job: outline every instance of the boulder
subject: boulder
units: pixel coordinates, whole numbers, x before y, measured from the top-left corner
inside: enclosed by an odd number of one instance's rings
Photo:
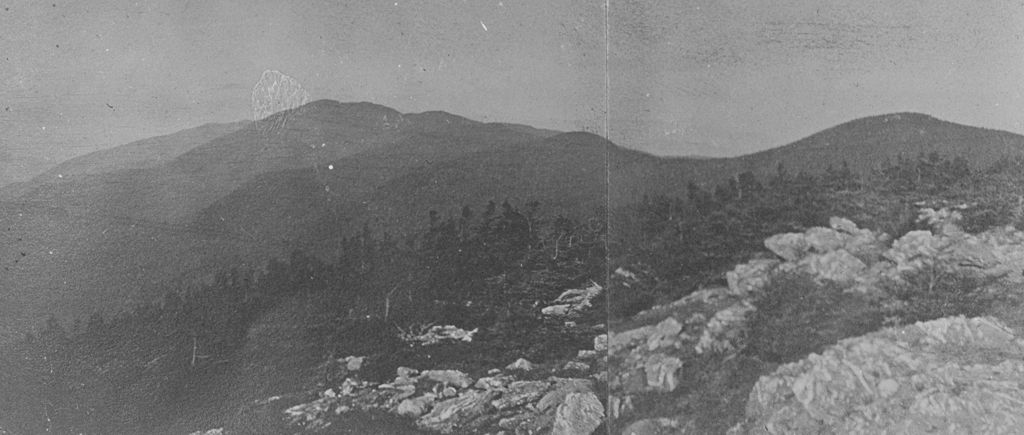
[[[868,268],[862,261],[842,248],[822,254],[809,255],[799,262],[800,267],[818,280],[829,281],[844,285],[849,285],[854,283],[860,275]]]
[[[814,227],[805,231],[804,238],[809,252],[822,254],[830,252],[844,247],[848,236],[841,233],[831,228],[818,227]]]
[[[423,379],[440,383],[446,386],[456,386],[459,388],[466,388],[473,384],[473,380],[466,374],[457,370],[426,370],[420,375],[420,379]]]
[[[497,396],[498,392],[482,390],[466,390],[460,396],[436,403],[429,413],[421,417],[416,421],[416,425],[423,429],[447,433],[451,433],[457,430],[464,431],[470,429],[479,418],[489,412],[490,402]]]
[[[569,378],[551,378],[554,384],[551,390],[546,394],[537,402],[536,407],[538,411],[544,412],[554,408],[564,401],[565,398],[568,394],[576,392],[592,392],[593,388],[593,383],[587,379]]]
[[[429,410],[436,400],[436,396],[430,392],[423,395],[413,398],[406,399],[399,403],[395,411],[398,414],[406,417],[417,418],[421,416]]]
[[[764,244],[766,248],[781,258],[787,261],[796,261],[800,259],[805,255],[809,248],[807,241],[803,234],[799,233],[784,233],[771,236],[765,240]]]
[[[647,382],[647,386],[654,391],[665,392],[669,392],[674,391],[678,384],[676,373],[682,366],[682,362],[678,358],[658,353],[649,356],[646,361],[644,367]]]
[[[483,389],[499,389],[504,388],[513,381],[513,377],[506,375],[496,375],[494,376],[482,377],[478,379],[474,385],[474,388]]]
[[[547,391],[550,385],[548,382],[540,381],[516,381],[508,385],[507,390],[503,392],[499,398],[490,403],[495,409],[500,410],[516,407],[530,402],[534,402],[541,398]]]
[[[588,435],[593,433],[602,422],[604,418],[604,408],[596,395],[592,392],[573,392],[566,395],[562,404],[557,407],[551,435]]]
[[[680,345],[679,335],[683,328],[682,324],[672,317],[668,317],[649,330],[649,334],[647,340],[647,347],[649,351],[654,351],[663,347],[672,347]]]
[[[819,355],[813,354],[801,361],[781,366],[775,372],[760,379],[752,390],[747,406],[747,433],[861,433],[918,433],[924,430],[933,433],[1018,433],[1024,422],[1024,344],[1010,329],[993,319],[953,317],[884,330],[861,337],[843,340]]]
[[[746,297],[762,290],[769,283],[771,270],[779,264],[779,260],[753,260],[743,264],[737,265],[733,270],[726,273],[729,292],[733,295],[741,297]]]

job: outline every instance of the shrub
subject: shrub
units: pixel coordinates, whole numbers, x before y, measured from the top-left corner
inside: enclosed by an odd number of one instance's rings
[[[886,290],[887,298],[881,304],[886,323],[890,325],[899,325],[931,320],[944,317],[962,315],[969,317],[981,315],[991,306],[992,299],[985,291],[985,280],[935,268],[930,268],[905,275],[903,283],[890,285]]]
[[[840,287],[830,284],[816,284],[812,277],[802,274],[793,273],[774,276],[761,297],[753,303],[758,309],[750,315],[746,351],[765,361],[784,363],[798,360],[813,352],[818,352],[844,338],[861,335],[878,329],[881,325],[882,315],[865,297],[857,294],[844,293]]]

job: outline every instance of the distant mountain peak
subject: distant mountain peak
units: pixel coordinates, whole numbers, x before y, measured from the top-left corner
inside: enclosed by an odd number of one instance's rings
[[[918,122],[946,122],[927,114],[915,112],[898,112],[868,117],[850,121],[853,122],[870,122],[870,121],[886,123],[897,122],[907,122],[911,123]]]

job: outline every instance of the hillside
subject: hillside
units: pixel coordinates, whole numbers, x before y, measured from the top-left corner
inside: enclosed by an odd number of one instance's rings
[[[208,124],[166,135],[149,138],[79,156],[66,161],[28,181],[17,183],[0,188],[0,199],[21,197],[35,186],[69,180],[88,175],[109,173],[123,170],[152,168],[169,161],[211,140],[243,128],[248,122],[237,122],[222,124]]]
[[[336,212],[355,209],[361,202],[360,189],[368,194],[394,176],[410,168],[545,137],[553,133],[525,126],[480,123],[442,112],[404,115],[387,108],[367,103],[345,104],[320,100],[257,123],[202,127],[93,154],[62,164],[62,177],[44,175],[22,186],[20,194],[2,204],[0,223],[4,224],[0,254],[6,268],[0,287],[8,290],[3,339],[10,338],[53,313],[63,318],[84,317],[95,311],[113,312],[161,294],[166,289],[209,278],[211,272],[236,264],[257,268],[269,258],[300,248],[309,235],[317,236],[361,223],[334,218]],[[245,207],[232,206],[231,211],[247,210],[248,220],[211,228],[202,217],[221,218],[203,209],[229,196],[243,198]],[[334,194],[322,198],[325,174],[333,174]],[[311,211],[296,204],[304,202],[319,209]],[[345,157],[358,154],[366,156],[349,162]],[[127,167],[114,170],[113,162],[123,162]],[[228,133],[207,140],[219,130]],[[266,223],[270,229],[256,228],[257,223]],[[335,170],[328,169],[329,162],[338,162]],[[256,186],[255,190],[239,189],[243,186]]]
[[[581,217],[610,206],[612,210],[636,203],[645,195],[661,194],[685,198],[689,181],[711,186],[745,171],[772,175],[781,161],[791,173],[803,170],[816,172],[848,162],[854,170],[863,172],[897,155],[934,151],[968,157],[976,167],[1024,149],[1024,136],[960,125],[917,114],[895,114],[853,120],[780,148],[730,159],[662,158],[620,147],[590,133],[559,133],[520,125],[478,122],[443,112],[405,114],[372,103],[342,103],[320,100],[256,123],[212,125],[138,142],[69,161],[59,167],[63,177],[42,176],[21,187],[22,193],[4,207],[6,230],[2,256],[11,268],[0,284],[20,295],[53,294],[53,298],[19,298],[31,307],[19,317],[40,319],[49,313],[80,315],[104,303],[106,295],[154,294],[139,287],[187,275],[204,276],[196,266],[240,252],[250,252],[249,264],[299,248],[332,255],[336,240],[367,225],[400,233],[425,225],[431,209],[444,215],[457,214],[464,204],[479,208],[488,201],[541,202],[543,213]],[[48,252],[55,247],[54,262],[19,258],[27,240],[34,240],[31,250]],[[70,292],[86,304],[67,304],[61,295]],[[190,259],[166,261],[168,255]]]

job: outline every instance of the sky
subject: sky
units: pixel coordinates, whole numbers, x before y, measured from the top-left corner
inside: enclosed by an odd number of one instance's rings
[[[371,101],[408,113],[440,109],[482,121],[518,122],[545,128],[589,131],[605,135],[620,145],[661,155],[733,156],[782,145],[857,117],[911,110],[966,124],[1024,133],[1024,5],[1018,0],[825,1],[649,0],[645,1],[533,0],[281,1],[277,0],[127,1],[104,0],[83,2],[0,0],[0,184],[28,177],[73,156],[211,122],[227,122],[252,118],[251,90],[265,70],[277,70],[296,79],[314,100]]]

